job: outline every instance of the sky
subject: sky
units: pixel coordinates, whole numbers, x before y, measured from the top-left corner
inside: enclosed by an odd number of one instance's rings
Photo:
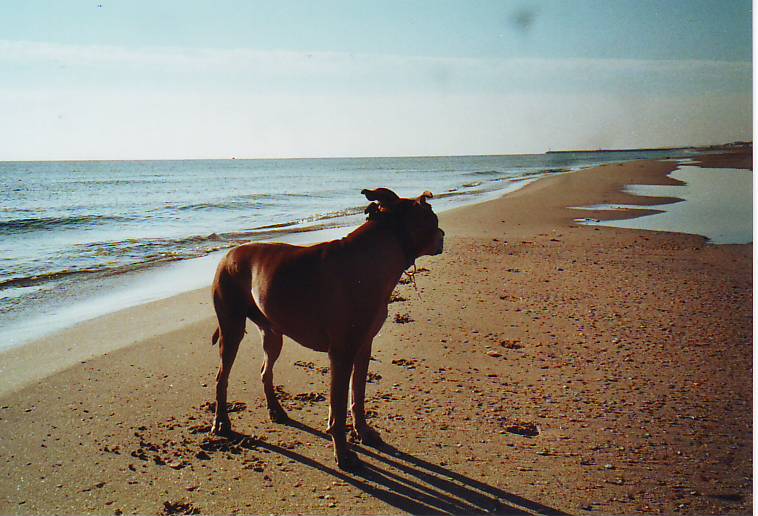
[[[0,160],[257,158],[541,153],[550,150],[702,145],[752,139],[752,9],[750,0],[671,0],[317,1],[66,0],[4,0],[0,10]]]

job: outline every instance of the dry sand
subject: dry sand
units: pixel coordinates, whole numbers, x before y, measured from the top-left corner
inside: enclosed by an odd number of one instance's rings
[[[289,427],[268,422],[259,377],[261,352],[258,334],[252,325],[230,379],[230,400],[239,401],[231,421],[246,438],[231,442],[207,435],[218,349],[209,345],[214,323],[207,291],[199,291],[103,317],[4,355],[0,405],[0,513],[156,513],[193,510],[202,513],[530,513],[534,514],[749,513],[752,509],[752,245],[708,245],[698,236],[575,225],[574,217],[610,218],[611,213],[575,211],[565,207],[605,203],[660,204],[660,199],[636,198],[620,192],[625,183],[670,184],[671,162],[634,162],[546,178],[501,199],[445,213],[440,221],[449,236],[444,255],[419,260],[418,295],[408,283],[397,288],[404,300],[390,304],[390,317],[375,343],[367,396],[372,422],[390,445],[384,451],[356,447],[367,468],[360,475],[337,471],[324,430],[327,409],[326,357],[287,341],[274,375],[295,426]],[[749,154],[706,158],[706,165],[752,167]],[[394,323],[394,314],[407,315],[410,322]]]

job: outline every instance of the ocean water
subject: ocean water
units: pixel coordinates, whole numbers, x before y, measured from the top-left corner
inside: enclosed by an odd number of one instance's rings
[[[564,173],[604,163],[643,159],[690,156],[687,150],[672,151],[587,152],[500,156],[254,160],[116,161],[62,162],[0,162],[0,327],[4,328],[0,349],[109,311],[209,284],[221,251],[244,242],[263,240],[310,242],[341,236],[364,220],[363,210],[368,202],[360,194],[361,188],[389,187],[402,196],[416,196],[428,189],[436,195],[432,203],[437,211],[496,196],[547,174]]]
[[[683,182],[683,185],[630,185],[626,189],[630,194],[643,196],[680,198],[681,202],[649,206],[625,205],[597,205],[583,209],[653,209],[661,212],[636,218],[585,223],[591,225],[686,233],[705,236],[711,244],[742,244],[753,242],[752,172],[741,169],[719,168],[703,168],[683,164],[668,176]]]

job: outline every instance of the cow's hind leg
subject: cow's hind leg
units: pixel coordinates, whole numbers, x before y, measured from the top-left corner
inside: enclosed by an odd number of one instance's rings
[[[282,347],[283,339],[281,334],[272,329],[263,327],[261,331],[263,341],[264,359],[261,370],[261,376],[268,410],[271,421],[278,423],[285,423],[289,421],[287,413],[281,406],[276,397],[273,381],[273,367],[280,354]]]
[[[237,317],[227,313],[219,313],[219,328],[220,336],[219,347],[221,362],[216,379],[216,401],[214,421],[212,427],[212,432],[216,434],[231,434],[231,423],[227,411],[227,390],[229,375],[245,330],[245,315],[241,314]]]

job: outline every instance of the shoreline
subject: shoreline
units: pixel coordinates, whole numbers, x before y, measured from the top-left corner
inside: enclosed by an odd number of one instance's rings
[[[227,215],[207,214],[202,216],[192,231],[179,232],[165,227],[146,232],[138,226],[152,217],[173,217],[172,210],[184,211],[216,206],[215,201],[208,204],[200,197],[148,210],[151,215],[135,216],[136,232],[111,235],[96,223],[100,217],[133,218],[128,212],[114,211],[91,215],[94,227],[83,225],[93,243],[86,243],[83,251],[70,241],[57,251],[61,259],[34,258],[47,243],[35,241],[45,233],[33,233],[26,239],[11,238],[5,249],[9,256],[19,255],[19,264],[9,265],[0,302],[0,324],[5,330],[1,348],[12,347],[124,306],[131,306],[187,291],[201,286],[197,279],[204,275],[212,276],[202,264],[218,260],[226,248],[245,241],[272,239],[291,242],[324,240],[348,230],[362,220],[362,204],[356,204],[358,190],[373,178],[360,176],[350,189],[342,189],[332,204],[349,207],[336,211],[319,201],[304,210],[298,208],[289,217],[280,213],[278,218],[266,215],[265,210],[255,210],[250,216],[257,221],[248,228],[243,223],[225,224]],[[390,166],[408,172],[400,177],[389,176],[403,194],[411,194],[430,189],[438,194],[434,204],[438,211],[500,196],[526,182],[548,174],[572,171],[601,163],[652,157],[678,156],[677,152],[652,151],[596,154],[573,158],[547,158],[543,155],[526,155],[503,161],[497,156],[470,158],[427,158],[409,162],[404,158],[390,158]],[[21,227],[36,220],[49,230],[59,222],[71,223],[73,230],[85,220],[66,213],[61,217],[20,219]],[[106,173],[103,168],[90,167],[83,171],[75,170],[73,174],[85,183]],[[154,172],[157,165],[148,163],[141,167],[122,168],[129,178],[139,178],[144,169]],[[355,166],[364,171],[367,163],[339,160],[340,175]],[[275,213],[285,207],[273,188],[270,212]],[[317,229],[337,225],[337,232],[311,233]],[[194,168],[187,173],[203,175],[204,171]],[[169,173],[168,182],[177,181],[176,174]],[[31,180],[39,192],[44,185]],[[209,219],[220,216],[219,220],[209,225]],[[254,176],[257,169],[244,169]],[[227,200],[233,207],[240,200]],[[19,171],[11,168],[9,178]],[[163,239],[162,249],[156,244]],[[107,188],[100,193],[107,196]]]
[[[217,263],[234,245],[198,257],[178,260],[154,265],[147,264],[143,268],[125,273],[110,274],[95,278],[84,278],[91,284],[88,290],[100,291],[105,290],[106,294],[85,295],[80,292],[63,301],[54,299],[41,302],[42,314],[36,316],[22,313],[8,319],[5,325],[5,341],[0,348],[0,354],[67,330],[77,325],[130,308],[166,299],[210,286]],[[300,245],[309,245],[343,237],[360,225],[350,221],[357,216],[344,216],[345,221],[334,227],[315,229],[302,228],[285,234],[269,236],[254,241],[260,242],[274,241]],[[549,173],[508,181],[505,187],[467,196],[451,198],[443,194],[444,203],[448,204],[439,213],[497,199],[549,174]],[[204,279],[197,280],[201,274]]]
[[[444,255],[418,260],[430,270],[418,275],[419,296],[407,285],[398,288],[405,301],[390,305],[390,315],[375,343],[374,382],[368,385],[368,408],[376,413],[371,422],[397,450],[389,455],[358,447],[371,472],[362,476],[339,473],[319,432],[327,415],[325,402],[284,402],[301,427],[284,427],[267,422],[257,371],[262,350],[252,326],[230,380],[230,399],[245,401],[247,408],[233,415],[234,428],[255,440],[253,448],[207,450],[208,459],[196,459],[208,436],[189,428],[211,421],[202,404],[211,398],[218,353],[208,342],[215,323],[206,288],[94,319],[45,340],[61,347],[98,343],[119,348],[77,357],[77,363],[36,382],[34,373],[61,369],[63,357],[45,353],[44,339],[14,359],[4,360],[3,382],[13,366],[30,373],[19,389],[0,387],[0,451],[7,459],[0,494],[0,512],[159,513],[163,502],[183,500],[202,512],[373,513],[504,510],[624,513],[744,513],[752,508],[751,343],[752,245],[707,245],[701,236],[576,225],[577,206],[602,203],[661,204],[661,197],[641,198],[621,191],[626,184],[672,184],[667,175],[677,163],[629,162],[543,178],[499,199],[447,211],[439,217],[449,239]],[[274,378],[286,393],[326,391],[327,378],[318,372],[326,358],[287,341]],[[540,434],[530,439],[508,431],[509,425],[519,421],[536,424]],[[410,314],[409,324],[393,323],[392,314]],[[735,156],[720,157],[709,162],[732,163]],[[610,210],[594,216],[619,219]]]
[[[230,249],[225,249],[203,257],[175,262],[135,272],[136,275],[149,278],[168,271],[169,276],[178,267],[184,267],[194,274],[203,270],[207,279],[206,285],[199,287],[169,289],[165,295],[152,293],[156,286],[145,295],[140,295],[137,286],[127,290],[117,290],[115,295],[106,294],[107,303],[111,308],[99,314],[100,308],[94,308],[96,315],[72,321],[64,321],[57,328],[12,344],[0,349],[0,398],[66,368],[82,362],[137,343],[146,335],[142,332],[133,335],[129,332],[130,326],[123,321],[148,318],[148,333],[170,332],[183,326],[175,324],[162,328],[159,323],[165,317],[153,318],[151,314],[162,313],[176,305],[201,305],[210,298],[209,291],[216,265]],[[442,210],[440,214],[497,200],[548,176],[528,178],[510,184],[505,188],[485,193]],[[286,239],[280,241],[298,245],[309,245],[323,241],[341,238],[359,226],[345,226],[315,231],[293,233]],[[90,310],[102,301],[103,297],[96,297],[80,301],[76,305]],[[18,331],[22,331],[26,327],[44,322],[46,316],[39,316],[25,322]],[[109,333],[117,335],[113,342],[105,345],[100,341],[106,337],[102,327],[109,327]],[[126,306],[115,308],[114,298],[124,297],[128,298]],[[98,335],[82,345],[81,335]],[[187,318],[176,313],[176,320],[187,323]],[[191,320],[197,321],[198,314],[193,314]],[[136,296],[128,296],[136,290]]]
[[[0,366],[0,397],[70,366],[138,342],[140,337],[128,337],[128,332],[117,331],[119,338],[108,346],[96,341],[83,346],[76,342],[81,334],[101,334],[101,326],[118,327],[123,320],[140,317],[132,315],[164,310],[175,304],[186,304],[188,300],[207,294],[217,263],[230,249],[223,249],[203,257],[179,261],[138,271],[132,274],[141,284],[135,287],[115,287],[117,292],[76,301],[72,308],[79,308],[96,315],[64,319],[51,329],[39,330],[34,337],[13,342],[0,349],[4,364]],[[526,188],[531,184],[567,174],[574,174],[616,164],[610,164],[523,179],[502,189],[488,192],[438,212],[442,224],[450,224],[456,211],[496,202]],[[345,226],[309,232],[296,232],[281,241],[298,245],[308,245],[344,236],[359,226]],[[202,270],[208,283],[200,287],[158,287],[158,293],[154,292],[158,283],[166,283],[155,276],[163,274],[178,278],[174,272],[178,268],[183,268],[195,275]],[[10,327],[10,336],[42,323],[49,317],[44,315],[33,318],[22,318],[18,328]],[[661,197],[647,197],[628,194],[630,198],[637,199],[643,205],[657,199],[662,203],[678,201]],[[617,210],[607,210],[601,216],[618,221],[628,216]],[[45,356],[44,361],[36,363],[34,369],[20,365],[34,360],[38,356]],[[640,209],[627,218],[637,218],[657,211]],[[164,331],[154,322],[152,326],[154,332]],[[123,277],[105,278],[123,283]],[[670,161],[673,171],[680,160]],[[126,303],[118,306],[119,299],[125,299]],[[663,184],[679,184],[665,180]],[[179,327],[169,326],[167,332]],[[64,345],[54,344],[60,340]],[[103,304],[110,307],[103,310]],[[187,276],[187,272],[179,275]],[[632,161],[623,164],[636,163]]]

